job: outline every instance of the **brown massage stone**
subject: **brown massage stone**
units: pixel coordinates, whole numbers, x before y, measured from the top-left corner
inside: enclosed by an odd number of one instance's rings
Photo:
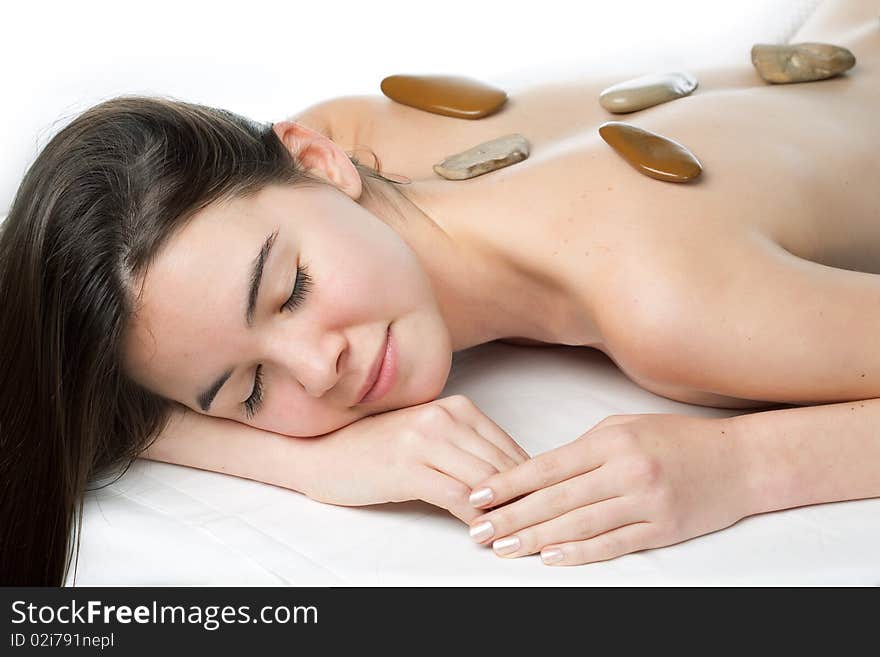
[[[382,80],[380,86],[383,94],[396,102],[426,111],[456,118],[471,119],[479,119],[497,112],[506,102],[508,97],[505,91],[471,78],[460,76],[430,75],[391,75]]]
[[[673,182],[686,182],[698,177],[702,170],[701,164],[689,150],[677,142],[657,134],[623,122],[611,121],[600,125],[599,135],[619,154],[628,162],[643,174],[662,181]]]

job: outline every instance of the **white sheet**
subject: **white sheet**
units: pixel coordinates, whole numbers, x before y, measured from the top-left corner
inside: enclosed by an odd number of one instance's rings
[[[541,585],[880,584],[880,498],[807,507],[747,518],[730,528],[669,547],[631,554],[611,561],[568,568],[545,567],[538,555],[506,560],[471,541],[464,524],[441,509],[419,501],[363,507],[340,507],[318,503],[300,494],[267,484],[141,459],[117,484],[89,496],[77,584],[130,584],[399,585]],[[617,413],[678,412],[717,418],[736,412],[672,402],[635,386],[602,352],[571,347],[533,348],[492,343],[454,354],[452,374],[443,394],[465,393],[533,455],[570,441],[607,415]]]
[[[534,83],[549,74],[642,66],[645,73],[697,63],[701,67],[739,55],[746,65],[752,42],[785,41],[815,8],[817,0],[754,0],[732,3],[694,1],[587,3],[573,16],[570,2],[541,2],[542,13],[516,13],[515,6],[448,2],[433,20],[435,34],[474,33],[494,15],[502,33],[520,35],[522,42],[499,56],[499,39],[472,42],[471,48],[448,49],[441,40],[425,44],[409,3],[352,3],[339,9],[348,20],[334,25],[335,51],[308,24],[331,19],[321,7],[295,8],[295,3],[247,3],[252,17],[270,28],[269,37],[255,28],[241,32],[241,11],[215,4],[211,17],[175,3],[152,2],[154,11],[128,16],[107,12],[93,16],[103,39],[89,38],[85,22],[60,15],[67,9],[53,5],[50,23],[43,2],[14,8],[17,28],[0,46],[0,61],[17,63],[7,72],[6,86],[17,91],[17,102],[3,106],[2,206],[7,206],[27,164],[52,131],[52,122],[109,96],[129,92],[164,93],[226,107],[262,119],[279,119],[319,99],[351,93],[377,93],[380,78],[393,72],[434,71],[468,74],[505,84]],[[568,568],[545,567],[538,556],[506,560],[470,540],[465,525],[444,511],[421,502],[350,508],[321,504],[291,491],[243,479],[140,459],[118,483],[87,496],[76,584],[195,585],[199,584],[332,585],[539,585],[880,584],[880,500],[864,500],[800,508],[748,518],[727,529],[669,547],[632,554],[607,562]],[[443,394],[465,393],[533,455],[572,440],[607,415],[617,413],[676,412],[719,417],[737,413],[673,402],[637,387],[600,352],[570,347],[532,348],[489,343],[454,355],[452,374]],[[161,46],[154,40],[159,20],[168,34]],[[462,29],[462,10],[471,18]],[[41,49],[31,47],[39,33]]]

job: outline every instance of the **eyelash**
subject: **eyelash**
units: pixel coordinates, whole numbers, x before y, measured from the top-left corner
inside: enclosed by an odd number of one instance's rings
[[[311,287],[312,280],[308,272],[306,264],[297,268],[297,275],[296,280],[292,294],[282,307],[283,310],[291,311],[300,306]],[[264,391],[262,381],[262,364],[259,364],[256,369],[253,389],[250,396],[243,404],[247,418],[252,419],[257,412],[259,412],[262,402]]]

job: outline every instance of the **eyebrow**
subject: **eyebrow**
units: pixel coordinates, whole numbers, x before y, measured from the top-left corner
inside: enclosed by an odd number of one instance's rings
[[[279,230],[277,229],[267,237],[253,261],[250,272],[248,292],[244,316],[245,324],[248,328],[252,327],[263,273],[264,266],[268,259]],[[232,374],[235,368],[229,368],[216,378],[214,382],[198,395],[196,400],[200,408],[205,412],[209,412],[212,403],[219,391]]]

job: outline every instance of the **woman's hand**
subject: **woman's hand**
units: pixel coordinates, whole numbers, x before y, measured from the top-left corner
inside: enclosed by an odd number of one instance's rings
[[[605,560],[643,549],[664,546],[724,528],[751,513],[745,471],[727,418],[714,419],[672,414],[611,415],[576,440],[480,482],[470,499],[475,506],[494,509],[470,521],[471,536],[480,543],[491,543],[498,555],[517,557],[540,552],[545,564],[574,565]],[[483,489],[490,489],[493,496],[489,499]]]
[[[317,501],[347,506],[353,506],[420,499],[445,509],[466,523],[482,513],[469,504],[468,498],[472,488],[492,475],[509,470],[528,459],[529,455],[469,399],[461,394],[366,417],[329,434],[314,439],[306,453],[308,467],[301,491]]]

